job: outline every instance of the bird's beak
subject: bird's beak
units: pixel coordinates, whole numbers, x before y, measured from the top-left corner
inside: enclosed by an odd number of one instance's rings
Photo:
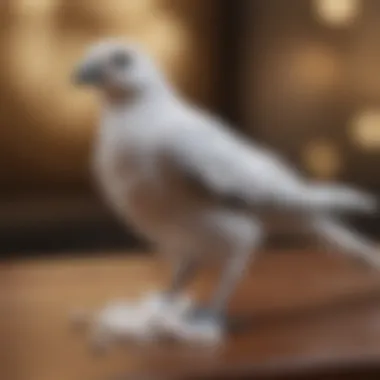
[[[86,61],[79,64],[74,70],[72,77],[72,82],[77,85],[96,85],[100,84],[103,78],[103,72],[102,68],[100,64],[96,62],[86,62]]]

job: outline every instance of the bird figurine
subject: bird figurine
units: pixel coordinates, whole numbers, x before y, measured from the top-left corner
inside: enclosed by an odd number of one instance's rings
[[[221,118],[211,114],[184,99],[171,84],[146,51],[139,44],[114,40],[103,40],[90,47],[74,71],[72,79],[76,85],[91,87],[101,94],[101,114],[93,152],[93,172],[101,192],[109,206],[120,219],[131,224],[161,252],[167,256],[173,268],[173,278],[167,289],[134,303],[121,301],[109,304],[96,316],[97,338],[101,342],[122,335],[144,340],[163,334],[172,334],[184,340],[220,342],[226,334],[226,313],[230,299],[250,262],[265,239],[268,229],[267,216],[276,214],[299,219],[304,227],[352,258],[359,258],[371,266],[379,267],[379,258],[373,245],[341,222],[340,215],[347,213],[370,213],[376,211],[376,199],[367,193],[343,185],[319,183],[303,178],[299,173],[273,152],[242,136]],[[182,294],[205,259],[218,258],[223,264],[220,280],[208,305],[202,309]]]

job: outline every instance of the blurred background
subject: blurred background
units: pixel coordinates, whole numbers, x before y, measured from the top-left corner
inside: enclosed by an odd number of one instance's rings
[[[144,44],[176,85],[188,99],[224,116],[249,136],[275,149],[309,177],[342,181],[359,186],[378,194],[380,189],[379,169],[380,125],[380,2],[376,0],[218,0],[0,0],[0,251],[3,255],[16,254],[30,255],[69,251],[89,252],[140,247],[143,243],[115,220],[96,193],[88,170],[92,138],[96,127],[97,99],[92,93],[74,88],[69,79],[72,68],[89,43],[108,36],[128,36]],[[356,227],[374,238],[380,233],[380,219],[373,217],[350,220]]]

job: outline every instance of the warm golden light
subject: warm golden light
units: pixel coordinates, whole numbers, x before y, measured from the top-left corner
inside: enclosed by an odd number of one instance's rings
[[[37,14],[46,13],[52,11],[60,3],[56,0],[13,0],[11,4],[13,10],[15,14],[31,14],[29,13]]]
[[[99,23],[106,29],[106,33],[112,35],[119,35],[122,31],[123,35],[128,34],[129,38],[140,26],[146,25],[154,19],[155,15],[160,12],[158,8],[157,10],[158,4],[157,0],[110,0],[106,1],[88,0],[82,0],[81,5],[85,12]]]
[[[338,173],[341,167],[341,156],[338,149],[335,145],[328,141],[313,141],[306,147],[303,153],[303,159],[307,169],[312,175],[319,178],[323,178],[327,179],[335,177]]]
[[[155,59],[173,80],[176,76],[180,78],[185,74],[182,69],[186,66],[191,58],[186,53],[186,48],[191,44],[190,36],[185,27],[174,19],[162,16],[161,16],[151,20],[149,24],[139,30],[139,36],[140,40],[148,49]]]
[[[360,10],[360,0],[313,0],[314,6],[317,17],[323,22],[332,26],[345,26],[349,25],[354,22],[358,15]]]
[[[300,91],[307,93],[311,92],[313,94],[321,92],[323,93],[336,83],[340,76],[339,63],[333,51],[330,50],[322,45],[315,44],[310,44],[302,47],[290,57],[290,66],[289,75],[294,85]]]
[[[169,75],[176,88],[203,101],[212,103],[215,95],[212,72],[217,54],[208,47],[216,37],[208,32],[208,26],[201,27],[197,20],[204,11],[212,15],[213,7],[201,5],[201,2],[172,1],[169,7],[166,0],[111,0],[107,1],[91,0],[5,0],[6,11],[10,14],[4,14],[2,27],[3,35],[0,44],[2,59],[0,64],[2,83],[0,90],[3,105],[0,117],[0,153],[2,160],[14,162],[12,167],[5,166],[0,175],[0,180],[15,182],[32,180],[36,182],[53,180],[57,183],[64,181],[84,181],[84,171],[88,164],[87,154],[96,126],[97,103],[95,92],[76,89],[70,81],[72,71],[88,46],[102,38],[113,37],[140,42],[157,60],[162,69]]]
[[[374,109],[372,110],[367,110],[360,113],[352,120],[350,131],[351,137],[354,143],[360,147],[367,150],[380,149],[380,109]]]
[[[85,128],[93,128],[92,124],[86,122],[94,111],[93,97],[89,96],[86,92],[74,90],[69,81],[69,73],[75,64],[83,49],[96,39],[83,33],[72,34],[57,26],[56,14],[51,12],[59,2],[55,0],[15,0],[13,4],[13,12],[16,19],[28,21],[20,22],[20,26],[9,33],[8,56],[9,68],[14,88],[30,109],[41,121],[38,125],[46,129],[46,125],[64,138],[71,138],[90,133]],[[99,2],[95,0],[84,0],[79,4],[67,3],[65,10],[69,14],[74,11],[78,17],[85,17],[95,23],[104,36],[120,36],[143,43],[162,65],[164,69],[173,73],[173,80],[178,82],[186,70],[189,57],[189,45],[188,30],[175,14],[168,14],[160,8],[158,0],[111,0],[107,2]],[[55,122],[59,119],[60,123]]]

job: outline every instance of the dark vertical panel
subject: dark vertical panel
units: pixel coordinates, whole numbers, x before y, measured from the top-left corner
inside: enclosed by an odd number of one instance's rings
[[[250,0],[238,0],[234,1],[228,0],[220,0],[221,21],[220,36],[221,41],[220,48],[220,82],[218,88],[221,88],[219,101],[221,113],[230,121],[236,124],[241,128],[242,119],[239,95],[239,72],[243,56],[241,53],[243,46],[241,42],[244,35],[243,30],[244,25],[243,21],[244,17],[244,11]]]

